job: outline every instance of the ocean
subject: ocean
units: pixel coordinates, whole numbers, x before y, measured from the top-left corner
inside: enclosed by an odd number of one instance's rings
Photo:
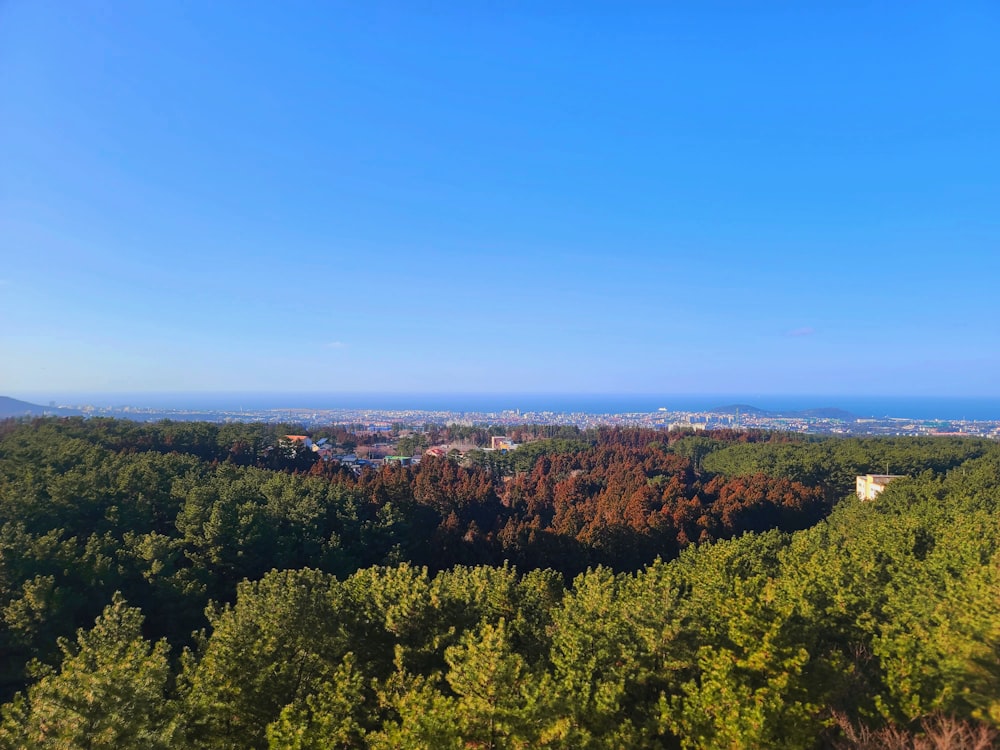
[[[499,412],[503,411],[584,413],[597,414],[651,412],[664,408],[670,411],[699,411],[735,404],[747,405],[770,411],[790,411],[820,408],[838,408],[860,417],[896,417],[923,420],[961,420],[1000,421],[1000,397],[956,397],[736,394],[588,394],[542,393],[498,394],[478,393],[358,393],[296,392],[276,393],[176,392],[172,393],[122,393],[34,394],[34,403],[48,404],[53,399],[64,405],[127,406],[169,409],[257,411],[282,408],[329,409],[413,410],[466,412]]]

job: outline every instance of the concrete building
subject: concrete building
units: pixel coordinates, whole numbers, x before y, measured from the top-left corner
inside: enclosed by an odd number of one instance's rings
[[[856,477],[856,492],[859,498],[865,501],[874,500],[885,488],[889,483],[895,479],[902,477],[904,475],[874,474],[862,475]]]
[[[491,436],[491,450],[497,450],[504,451],[512,450],[518,446],[505,436]]]

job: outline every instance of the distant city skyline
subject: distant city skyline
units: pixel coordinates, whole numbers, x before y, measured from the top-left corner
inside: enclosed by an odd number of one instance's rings
[[[123,408],[150,410],[246,413],[286,410],[315,411],[341,410],[473,412],[486,413],[512,412],[569,414],[574,413],[601,414],[652,413],[661,411],[700,412],[738,406],[747,414],[755,408],[777,413],[834,409],[858,417],[963,420],[1000,422],[1000,397],[978,396],[955,397],[849,396],[830,394],[652,394],[630,393],[618,394],[528,393],[364,393],[294,392],[272,393],[226,392],[152,393],[48,393],[13,393],[16,398],[41,406],[95,407],[116,412]]]
[[[406,3],[245,5],[233,3],[49,4],[10,0],[0,10],[0,395],[193,392],[656,393],[870,396],[1000,396],[1000,102],[993,94],[1000,71],[1000,5],[988,1],[916,6],[739,6],[705,3],[499,6],[475,3],[433,12]]]
[[[583,397],[558,394],[523,396],[476,394],[383,394],[379,395],[289,394],[257,394],[247,399],[231,394],[121,394],[109,400],[99,394],[94,398],[59,400],[41,406],[0,397],[0,418],[33,416],[122,418],[139,421],[181,421],[285,423],[299,425],[305,430],[337,424],[367,424],[387,429],[394,424],[422,430],[427,424],[477,424],[509,428],[524,425],[570,426],[584,429],[605,426],[656,429],[762,429],[821,435],[892,435],[1000,438],[1000,398],[986,399],[965,398],[909,399],[899,398],[832,400],[825,396],[792,398],[729,397],[723,401],[709,397],[612,395]]]

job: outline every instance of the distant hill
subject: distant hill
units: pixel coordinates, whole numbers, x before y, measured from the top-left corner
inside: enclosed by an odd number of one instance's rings
[[[856,419],[856,415],[841,409],[830,407],[784,411],[769,411],[745,404],[734,404],[711,409],[710,413],[734,415],[738,412],[743,415],[761,416],[766,417],[839,419],[845,421],[852,421]]]
[[[8,397],[0,396],[0,418],[4,418],[26,416],[41,416],[47,414],[67,415],[80,413],[73,410],[50,407],[46,407]]]

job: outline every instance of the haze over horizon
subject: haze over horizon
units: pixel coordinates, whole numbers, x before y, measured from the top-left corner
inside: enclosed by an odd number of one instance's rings
[[[1000,103],[994,95],[1000,69],[1000,5],[984,2],[895,7],[745,7],[691,3],[663,8],[582,3],[500,8],[480,3],[436,12],[406,4],[286,4],[249,9],[234,3],[44,4],[13,0],[0,8],[0,395],[192,392],[790,394],[1000,397],[1000,252]]]

